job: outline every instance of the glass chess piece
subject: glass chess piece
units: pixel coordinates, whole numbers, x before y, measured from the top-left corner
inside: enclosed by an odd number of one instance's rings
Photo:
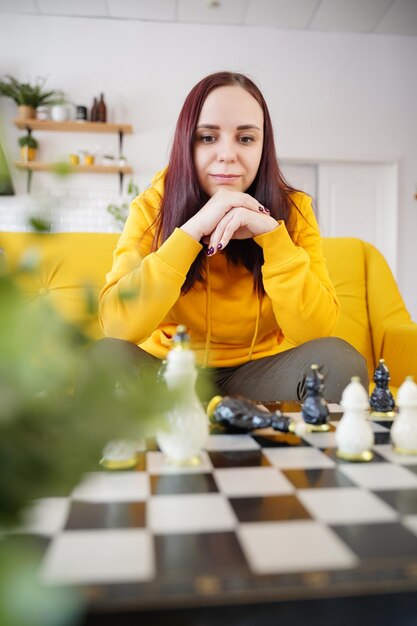
[[[345,461],[366,462],[372,460],[373,456],[372,447],[374,443],[374,435],[368,418],[369,414],[369,400],[367,392],[361,383],[359,377],[355,376],[343,391],[342,398],[340,403],[344,410],[343,415],[337,425],[335,436],[337,447],[337,456]]]
[[[399,408],[398,414],[391,428],[391,437],[394,447],[394,451],[400,454],[409,455],[417,455],[417,386],[412,376],[408,376],[399,388],[397,398],[397,404]]]
[[[379,359],[379,363],[375,369],[373,379],[376,385],[370,397],[369,401],[371,409],[371,416],[380,418],[381,419],[392,419],[396,415],[394,398],[389,388],[390,375],[389,370],[385,363],[384,359]]]
[[[185,326],[181,325],[176,328],[176,333],[173,339],[173,347],[167,355],[167,361],[162,374],[168,389],[174,392],[174,404],[167,414],[165,424],[161,427],[156,436],[157,443],[160,449],[165,455],[167,462],[178,465],[197,465],[201,462],[200,455],[208,436],[208,421],[207,416],[195,390],[197,375],[194,352],[190,348],[189,336]]]
[[[286,416],[280,411],[271,412],[255,403],[241,396],[215,396],[209,403],[207,407],[207,413],[211,422],[224,428],[227,432],[234,433],[245,433],[260,429],[271,427],[275,430],[286,433],[290,432],[300,437],[310,429],[305,422],[298,421]]]
[[[329,418],[329,409],[326,401],[324,397],[324,377],[321,373],[318,365],[314,364],[311,367],[311,371],[310,375],[306,377],[306,383],[307,392],[306,397],[302,405],[302,416],[305,422],[310,426],[312,430],[321,432],[330,430],[330,426],[328,422]]]

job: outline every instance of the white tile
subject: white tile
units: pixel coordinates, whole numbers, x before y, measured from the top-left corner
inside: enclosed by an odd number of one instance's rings
[[[332,524],[362,523],[367,522],[388,521],[397,519],[398,513],[374,494],[358,488],[325,488],[321,489],[306,489],[298,490],[297,495],[300,500],[313,516],[318,519],[326,522]]]
[[[70,502],[68,498],[44,498],[36,501],[26,509],[23,515],[22,525],[18,529],[19,532],[25,532],[42,535],[49,536],[53,535],[60,531],[64,526],[66,522],[69,510]]]
[[[148,581],[154,577],[155,571],[152,540],[147,530],[141,529],[74,531],[64,533],[55,538],[49,547],[42,565],[41,574],[41,579],[49,585],[72,584],[132,582],[137,581]]]
[[[391,4],[391,5],[387,12],[383,14],[381,19],[373,31],[379,33],[387,33],[401,35],[417,35],[417,4],[415,0],[397,0]]]
[[[302,520],[291,522],[255,523],[240,525],[237,532],[243,549],[253,572],[259,574],[271,574],[276,573],[331,569],[342,569],[354,567],[358,563],[358,559],[350,550],[331,530],[320,523],[309,520]]]
[[[246,4],[240,0],[222,0],[217,7],[210,8],[206,2],[196,2],[196,0],[178,0],[177,5],[177,9],[178,21],[183,22],[208,23],[233,24],[242,24],[245,14],[246,8]]]
[[[315,30],[332,31],[364,32],[365,33],[370,31],[381,17],[392,2],[392,0],[322,0],[312,20],[310,27]]]
[[[303,435],[303,439],[312,445],[319,448],[333,448],[337,447],[334,431],[330,431],[326,432],[317,432],[307,433]]]
[[[142,501],[146,499],[150,492],[148,475],[144,472],[135,472],[100,472],[87,474],[82,482],[76,487],[72,493],[72,498],[78,500],[94,502],[129,502]]]
[[[417,488],[417,475],[401,466],[383,462],[381,463],[358,463],[350,465],[346,464],[340,464],[339,468],[341,472],[345,473],[353,482],[360,486],[374,490],[383,489],[394,489]]]
[[[383,457],[387,459],[388,461],[402,465],[417,465],[417,455],[409,455],[399,454],[394,451],[392,444],[378,444],[373,447],[374,450]]]
[[[329,468],[335,466],[335,462],[322,452],[314,448],[306,446],[302,446],[294,448],[268,448],[263,450],[263,453],[273,465],[281,469],[294,469],[317,468]]]
[[[382,432],[386,433],[390,432],[390,429],[389,428],[382,425],[371,420],[369,420],[370,422],[371,428],[373,432],[378,433],[382,433]]]
[[[206,451],[202,451],[201,456],[201,462],[197,465],[185,465],[169,463],[166,460],[165,456],[162,452],[156,451],[147,453],[147,469],[150,474],[168,474],[172,473],[176,474],[183,473],[197,473],[210,472],[212,469],[212,465],[209,457]]]
[[[99,17],[108,15],[107,5],[105,0],[61,0],[58,2],[55,0],[37,0],[37,4],[39,7],[40,13],[47,15],[91,16],[95,16]]]
[[[260,447],[258,443],[249,435],[243,434],[237,434],[235,435],[209,435],[205,448],[209,451],[234,450],[246,450],[259,449]]]
[[[404,525],[405,526],[412,532],[416,535],[417,535],[417,515],[409,515],[404,517],[402,521]]]
[[[175,13],[176,11],[175,0],[145,0],[107,0],[110,14],[113,17],[158,21],[175,21]]]
[[[245,23],[252,25],[274,26],[280,28],[299,29],[307,27],[314,12],[320,0],[304,0],[301,2],[294,2],[294,0],[257,0],[252,0],[249,4],[245,19]]]
[[[147,526],[156,533],[180,533],[231,530],[236,522],[233,512],[226,498],[219,494],[164,495],[151,497],[147,505]]]
[[[214,474],[219,490],[230,496],[256,496],[275,495],[292,493],[295,490],[293,486],[281,472],[275,468],[266,467],[252,467],[248,468],[228,468],[215,470]]]
[[[35,0],[1,0],[0,5],[0,12],[24,13],[28,13],[37,14],[39,13]]]

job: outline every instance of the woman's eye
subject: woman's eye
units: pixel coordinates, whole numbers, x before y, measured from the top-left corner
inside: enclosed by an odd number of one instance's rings
[[[209,144],[214,142],[215,141],[215,137],[211,135],[203,135],[199,137],[199,139],[202,143]]]
[[[251,136],[241,136],[239,139],[241,143],[245,144],[249,144],[253,142],[254,140],[255,139]]]

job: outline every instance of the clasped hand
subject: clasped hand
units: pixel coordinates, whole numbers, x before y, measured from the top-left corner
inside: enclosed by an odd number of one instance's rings
[[[211,255],[220,250],[225,248],[231,239],[247,239],[271,231],[277,227],[277,221],[271,217],[268,209],[264,207],[255,199],[247,193],[222,189],[215,193],[205,205],[191,218],[181,228],[195,239],[208,245],[208,254]]]

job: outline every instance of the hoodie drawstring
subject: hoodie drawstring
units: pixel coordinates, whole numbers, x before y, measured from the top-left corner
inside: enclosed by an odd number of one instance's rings
[[[207,328],[205,347],[205,353],[202,367],[204,368],[208,367],[211,338],[212,329],[211,326],[211,294],[210,271],[209,261],[207,260],[206,266],[207,282],[206,314]],[[262,298],[258,297],[258,302],[256,318],[255,327],[248,355],[248,360],[251,361],[258,334],[261,312]]]
[[[261,310],[261,299],[258,295],[258,302],[256,320],[255,324],[255,328],[248,356],[248,358],[249,362],[252,358],[252,356],[254,348],[257,338],[259,327],[260,318]]]
[[[204,368],[208,367],[209,353],[211,338],[211,296],[210,273],[209,260],[207,259],[206,263],[207,285],[206,311],[207,330],[206,337],[205,350],[205,354],[202,366]]]

